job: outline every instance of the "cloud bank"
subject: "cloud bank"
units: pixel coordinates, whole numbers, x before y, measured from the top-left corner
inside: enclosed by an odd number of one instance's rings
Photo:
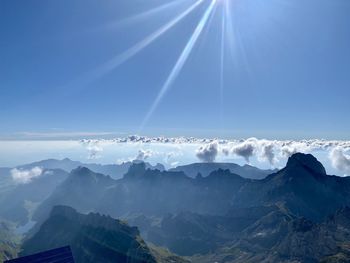
[[[102,151],[103,153],[103,148],[101,145],[101,140],[86,140],[82,141],[82,143],[86,148],[88,152],[88,159],[91,160],[99,159],[101,156]]]
[[[249,162],[249,160],[253,155],[255,151],[256,146],[254,141],[250,140],[247,140],[247,141],[240,143],[236,145],[234,144],[229,152],[230,152],[238,156],[240,156],[244,158],[248,164]]]
[[[108,145],[121,144],[131,145],[139,147],[137,158],[143,160],[151,158],[155,158],[155,156],[167,156],[168,152],[162,152],[152,153],[154,147],[161,145],[171,145],[177,148],[177,156],[181,156],[181,151],[191,149],[193,156],[203,162],[213,162],[219,159],[226,157],[226,159],[235,158],[243,158],[246,163],[250,163],[252,158],[263,163],[268,163],[271,167],[275,167],[279,162],[285,160],[293,154],[297,152],[308,153],[321,152],[325,152],[329,159],[333,168],[350,175],[349,164],[350,157],[344,153],[350,150],[350,141],[314,139],[315,140],[271,140],[252,138],[237,140],[231,140],[214,138],[176,137],[152,137],[133,135],[130,136],[112,139],[90,140],[82,140],[81,142],[87,149],[91,158],[95,158],[101,154],[104,146]],[[172,155],[171,160],[174,164],[178,162],[177,157]],[[143,150],[143,146],[152,149],[147,151]]]
[[[130,135],[130,136],[111,139],[89,139],[81,140],[81,143],[87,145],[91,143],[94,144],[98,143],[102,145],[105,144],[131,143],[148,144],[160,143],[163,144],[175,144],[179,145],[186,144],[209,144],[216,141],[220,145],[236,145],[250,143],[255,145],[267,143],[272,144],[276,147],[281,148],[283,147],[285,152],[297,151],[301,150],[320,149],[328,149],[338,147],[345,149],[350,149],[350,141],[334,140],[312,139],[314,140],[271,140],[252,138],[236,140],[238,139],[232,140],[213,138],[206,138],[184,137],[151,137],[134,135]]]
[[[337,148],[332,149],[329,155],[330,159],[332,163],[333,167],[349,176],[350,174],[350,155],[345,154],[342,148],[337,147]]]
[[[12,178],[16,183],[24,184],[29,183],[35,178],[40,177],[43,173],[43,169],[39,167],[34,167],[31,169],[27,170],[23,169],[19,169],[15,168],[10,171]]]
[[[150,157],[154,154],[153,151],[149,150],[145,150],[141,149],[138,152],[138,153],[135,159],[137,160],[144,161]]]

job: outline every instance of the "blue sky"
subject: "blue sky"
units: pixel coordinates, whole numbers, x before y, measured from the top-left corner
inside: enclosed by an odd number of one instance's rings
[[[2,138],[16,138],[25,132],[75,134],[91,132],[100,135],[104,133],[185,136],[239,138],[255,137],[277,139],[323,138],[332,139],[349,139],[350,81],[350,2],[346,0],[217,0],[216,6],[182,68],[141,131],[140,126],[212,0],[205,0],[175,26],[130,59],[107,73],[96,78],[92,78],[99,67],[149,36],[194,4],[195,0],[175,0],[172,4],[158,12],[151,12],[146,16],[133,19],[129,18],[171,2],[162,0],[76,0],[47,0],[0,0],[0,134]],[[226,20],[223,58],[223,89],[220,93],[221,70],[222,6],[226,6],[226,1],[230,1],[231,23]]]

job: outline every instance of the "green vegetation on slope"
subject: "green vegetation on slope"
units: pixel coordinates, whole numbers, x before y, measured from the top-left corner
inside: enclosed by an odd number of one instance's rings
[[[14,226],[12,223],[5,221],[0,221],[0,262],[17,257],[17,255],[19,251],[20,237],[18,236],[14,233]]]

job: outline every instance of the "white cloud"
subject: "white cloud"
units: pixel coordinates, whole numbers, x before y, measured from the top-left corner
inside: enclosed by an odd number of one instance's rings
[[[330,149],[336,147],[340,147],[345,149],[350,149],[350,141],[332,140],[324,140],[320,139],[308,140],[267,140],[263,139],[251,138],[243,140],[219,140],[216,138],[206,138],[184,137],[151,137],[134,135],[130,135],[130,136],[111,139],[86,139],[80,141],[85,145],[91,142],[97,142],[103,145],[107,144],[130,143],[152,144],[154,143],[179,145],[184,144],[199,144],[203,145],[208,144],[215,142],[221,145],[238,145],[244,143],[254,143],[268,142],[272,143],[277,147],[289,147],[294,148],[298,150],[321,149]]]
[[[228,147],[223,147],[222,149],[222,153],[226,156],[228,156],[230,153],[230,148]]]
[[[287,158],[294,154],[298,152],[306,153],[310,152],[313,148],[315,149],[325,147],[321,144],[315,143],[315,141],[281,141],[283,142],[279,142],[280,148],[280,156],[286,158]]]
[[[218,154],[218,143],[215,141],[208,144],[202,146],[196,151],[196,155],[201,161],[206,162],[214,162]]]
[[[97,158],[103,150],[101,146],[126,144],[132,146],[144,145],[153,151],[157,149],[157,155],[162,157],[165,163],[169,164],[181,161],[184,155],[188,158],[189,148],[193,157],[196,157],[205,162],[212,162],[219,159],[228,160],[230,156],[237,157],[242,157],[249,163],[253,157],[260,162],[265,162],[273,166],[286,159],[296,152],[313,153],[317,151],[328,152],[335,148],[339,148],[345,151],[350,150],[350,141],[316,139],[312,140],[271,140],[252,138],[237,140],[238,139],[231,140],[212,138],[176,137],[152,137],[133,135],[112,139],[108,140],[104,139],[98,140],[83,140],[82,142],[88,149],[90,158]],[[159,150],[161,145],[168,145],[176,148],[178,153],[174,154],[167,154],[171,151],[165,150]],[[140,152],[140,157],[145,158],[149,158],[149,154]],[[156,157],[154,152],[151,157]]]
[[[154,152],[148,149],[149,150],[145,150],[141,149],[138,152],[138,153],[135,159],[138,160],[143,161],[151,157],[154,153]]]
[[[281,154],[282,156],[287,158],[298,152],[298,149],[294,147],[286,146],[282,146],[280,150],[281,150]]]
[[[106,140],[84,140],[80,142],[83,144],[81,145],[85,146],[88,152],[88,159],[92,160],[101,158],[101,154],[103,151],[103,147],[100,145]]]
[[[338,147],[336,147],[330,151],[329,157],[331,161],[333,167],[338,170],[345,173],[346,175],[350,175],[350,155],[345,154],[342,148]]]
[[[165,163],[168,164],[173,167],[173,166],[178,164],[180,162],[176,161],[183,155],[183,153],[180,147],[177,147],[179,148],[175,151],[165,152],[164,155],[165,155],[163,160],[164,160]]]
[[[272,142],[266,141],[268,142],[264,142],[261,144],[259,157],[258,157],[260,160],[267,161],[272,165],[273,165],[278,161],[275,155],[274,148],[275,150],[275,144]]]
[[[15,182],[23,184],[30,183],[34,178],[39,177],[43,174],[43,169],[39,167],[34,167],[31,169],[27,170],[23,169],[19,169],[15,168],[10,171],[12,177]]]
[[[251,157],[252,157],[255,151],[256,147],[256,140],[255,138],[251,138],[238,144],[236,144],[232,147],[231,152],[236,155],[242,157],[249,163],[250,156]]]
[[[178,160],[177,162],[174,162],[170,163],[171,168],[172,167],[175,167],[179,165],[179,164]]]

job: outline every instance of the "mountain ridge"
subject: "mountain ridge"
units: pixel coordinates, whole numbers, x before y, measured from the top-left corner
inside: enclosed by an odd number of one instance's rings
[[[55,199],[59,202],[60,191],[65,192],[64,196],[67,201],[61,204],[69,205],[79,210],[78,203],[74,201],[77,197],[85,206],[82,212],[87,211],[100,210],[104,213],[117,217],[121,216],[125,213],[139,213],[154,214],[175,213],[179,211],[191,211],[199,213],[206,213],[215,215],[226,214],[230,209],[244,207],[272,205],[279,202],[292,213],[314,220],[321,220],[342,206],[350,203],[350,179],[326,175],[323,166],[313,156],[302,154],[297,154],[290,157],[285,168],[260,180],[246,179],[227,170],[220,169],[211,173],[206,177],[191,178],[182,172],[153,170],[147,169],[145,164],[141,163],[132,165],[122,179],[115,180],[109,177],[105,177],[101,174],[98,178],[105,178],[98,181],[90,180],[89,184],[84,176],[84,182],[74,183],[75,178],[74,174],[79,176],[88,175],[92,176],[96,173],[86,169],[73,170],[64,186],[57,190]],[[89,202],[82,200],[89,197],[89,193],[94,193],[95,198]],[[83,186],[92,188],[88,190],[82,190],[85,194],[77,194]],[[76,192],[73,187],[77,187]]]
[[[61,169],[67,171],[65,172],[70,172],[74,169],[80,167],[86,167],[93,171],[97,173],[101,173],[106,175],[110,175],[113,179],[120,179],[128,171],[129,167],[136,163],[141,163],[144,161],[137,160],[126,162],[119,164],[105,164],[87,163],[83,163],[79,161],[74,161],[68,158],[65,158],[61,160],[55,159],[48,159],[35,162],[28,164],[17,166],[17,168],[25,169],[29,169],[35,167],[39,167],[47,169]],[[165,167],[161,164],[152,165],[149,163],[145,162],[147,168],[161,170],[165,170]]]
[[[241,166],[235,163],[221,163],[217,162],[211,163],[200,163],[195,163],[184,165],[169,169],[169,171],[182,171],[191,178],[195,178],[199,173],[204,177],[208,176],[210,173],[219,169],[228,170],[245,178],[250,179],[263,179],[268,175],[277,171],[277,169],[272,170],[268,169],[266,170],[260,169],[250,165],[244,164],[246,165]]]
[[[94,172],[85,167],[77,167],[38,208],[33,217],[40,223],[45,221],[52,207],[59,205],[69,206],[82,213],[98,213],[108,215],[114,218],[123,218],[139,228],[146,240],[158,246],[163,246],[180,255],[196,259],[195,254],[207,255],[207,259],[212,257],[219,262],[223,260],[218,254],[227,255],[231,260],[226,262],[262,262],[265,257],[267,262],[292,262],[302,259],[298,250],[303,251],[298,242],[311,242],[306,249],[315,250],[315,256],[304,250],[305,259],[315,261],[340,254],[347,258],[346,250],[347,230],[350,220],[350,211],[345,207],[350,205],[350,179],[327,175],[321,163],[311,155],[295,154],[290,157],[285,167],[261,180],[244,178],[226,169],[215,170],[205,177],[199,175],[193,178],[180,171],[163,171],[150,169],[143,163],[133,164],[123,178],[116,180],[108,176]],[[341,238],[343,249],[337,249],[335,239]],[[328,256],[317,247],[326,246],[330,251]],[[322,237],[323,233],[334,231],[335,235],[328,235],[329,240]],[[269,253],[270,248],[279,254]],[[232,251],[236,251],[239,258],[235,257]],[[288,244],[296,242],[291,249]],[[346,229],[342,233],[341,228]]]

